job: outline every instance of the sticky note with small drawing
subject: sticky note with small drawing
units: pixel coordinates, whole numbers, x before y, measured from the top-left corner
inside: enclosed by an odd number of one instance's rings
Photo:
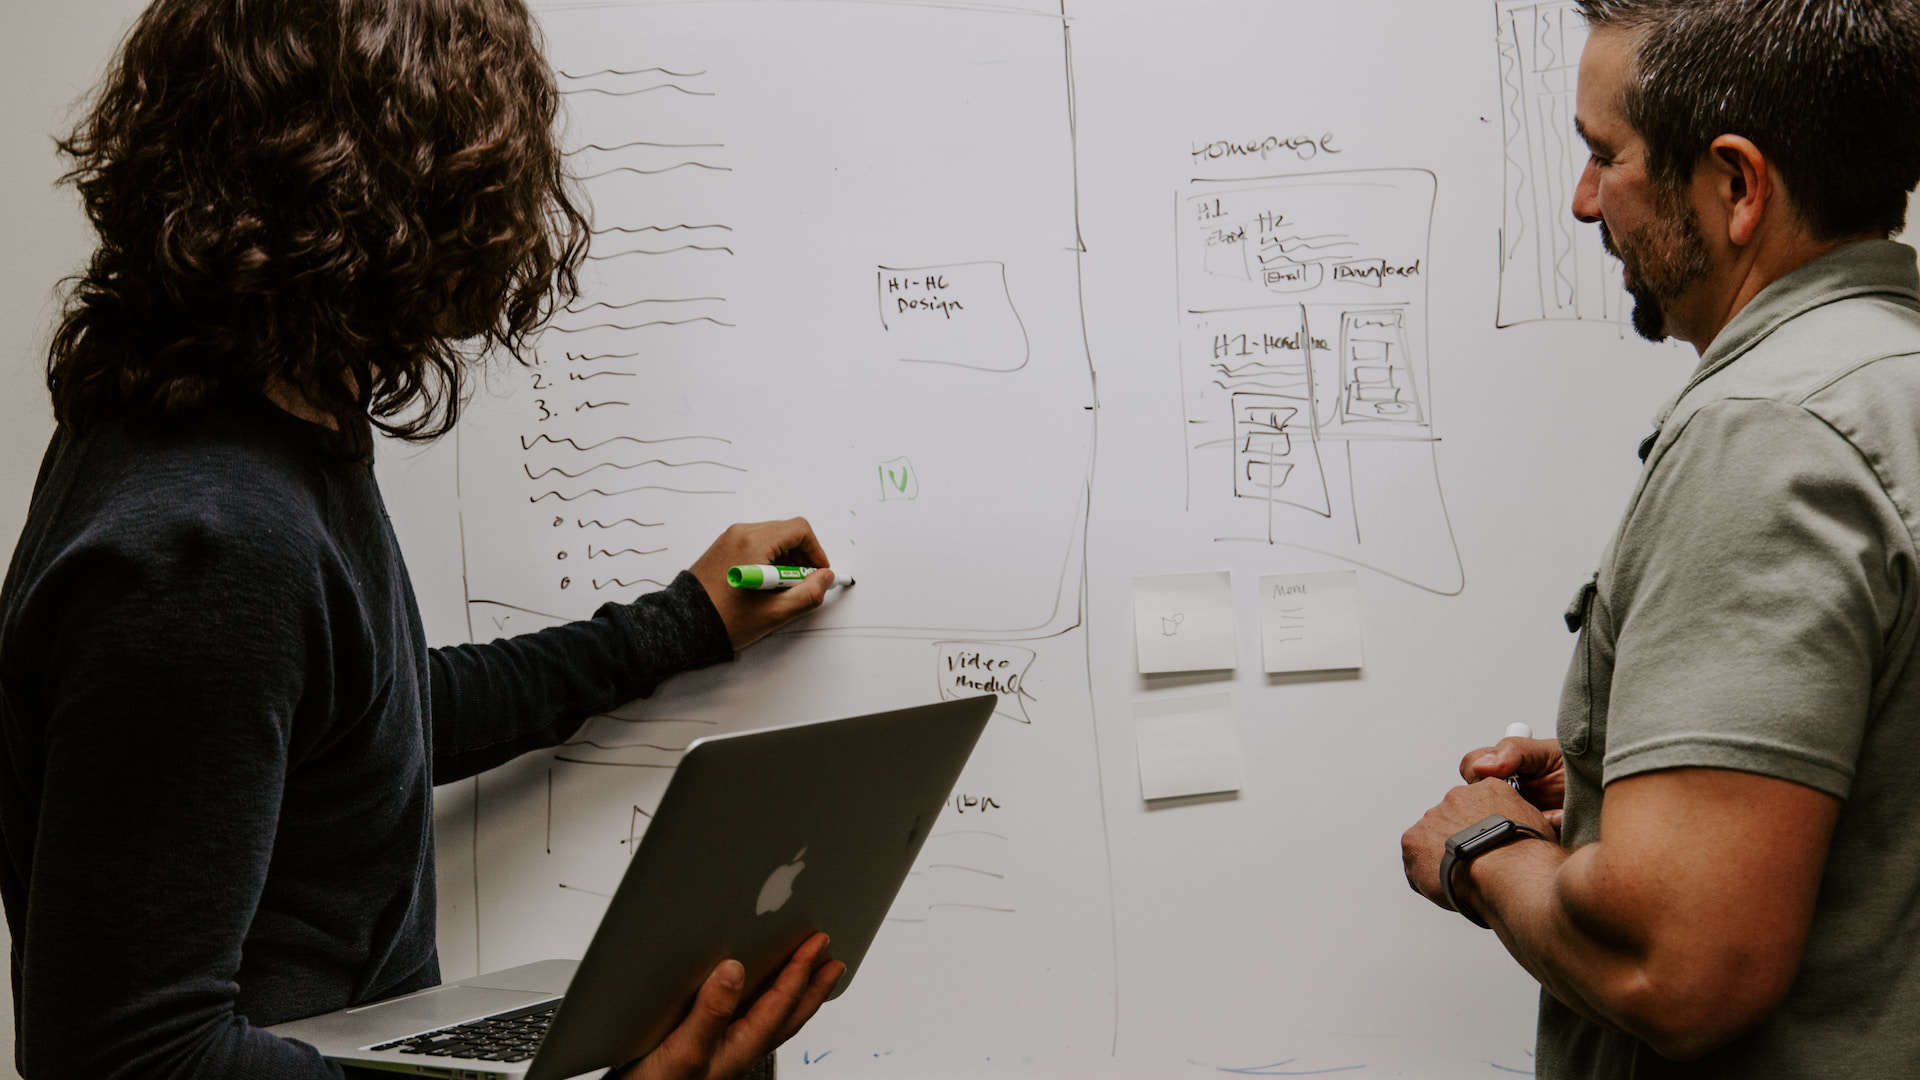
[[[1232,669],[1237,666],[1237,648],[1230,573],[1223,571],[1134,578],[1135,615],[1139,670],[1143,674]]]

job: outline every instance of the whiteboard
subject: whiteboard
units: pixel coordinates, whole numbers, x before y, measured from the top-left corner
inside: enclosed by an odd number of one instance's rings
[[[1655,409],[1694,366],[1689,351],[1632,339],[1616,270],[1565,210],[1581,160],[1568,127],[1581,28],[1565,0],[1305,3],[1288,0],[709,0],[702,2],[537,4],[568,104],[567,139],[598,229],[583,298],[540,339],[534,366],[492,368],[457,433],[430,448],[382,447],[379,471],[436,644],[531,630],[667,581],[728,521],[805,513],[860,584],[793,631],[588,724],[572,743],[440,791],[441,947],[449,977],[581,950],[684,745],[701,734],[857,712],[995,688],[1006,697],[854,986],[781,1053],[787,1075],[833,1077],[1511,1076],[1531,1074],[1534,987],[1490,937],[1408,893],[1397,865],[1397,836],[1453,782],[1452,763],[1517,720],[1549,729],[1570,644],[1558,616],[1609,535]],[[29,240],[7,264],[0,528],[15,536],[50,420],[37,381],[58,276],[84,259],[88,243],[44,138],[103,63],[134,1],[32,10],[6,45],[8,226]],[[1262,675],[1259,576],[1357,569],[1365,666],[1355,673]],[[1230,571],[1240,668],[1143,678],[1133,652],[1135,576]],[[1137,716],[1224,694],[1242,758],[1238,794],[1143,804],[1134,739]]]

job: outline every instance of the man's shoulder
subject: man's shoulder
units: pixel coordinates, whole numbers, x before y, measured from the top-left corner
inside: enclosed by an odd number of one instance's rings
[[[1883,293],[1844,297],[1799,313],[1781,323],[1740,357],[1701,382],[1688,396],[1695,407],[1726,398],[1767,398],[1811,407],[1862,395],[1895,393],[1911,406],[1920,407],[1920,309],[1909,299]]]

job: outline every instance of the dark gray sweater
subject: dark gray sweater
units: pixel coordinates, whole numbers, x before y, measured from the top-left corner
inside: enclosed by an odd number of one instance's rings
[[[569,737],[589,714],[651,692],[667,674],[731,657],[725,626],[691,574],[631,605],[604,605],[591,620],[485,645],[428,650],[411,586],[369,464],[326,455],[311,426],[263,403],[231,407],[172,432],[117,423],[52,440],[0,598],[0,888],[11,933],[18,1065],[29,1079],[338,1078],[340,1068],[257,1028],[436,984],[432,789]]]

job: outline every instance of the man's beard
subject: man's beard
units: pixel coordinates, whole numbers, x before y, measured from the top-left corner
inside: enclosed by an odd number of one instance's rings
[[[1696,214],[1681,194],[1662,191],[1656,197],[1656,220],[1632,236],[1624,252],[1605,223],[1600,224],[1602,248],[1621,261],[1625,269],[1624,283],[1635,304],[1630,318],[1637,334],[1650,342],[1662,342],[1667,336],[1665,302],[1675,299],[1708,274],[1712,266]]]

